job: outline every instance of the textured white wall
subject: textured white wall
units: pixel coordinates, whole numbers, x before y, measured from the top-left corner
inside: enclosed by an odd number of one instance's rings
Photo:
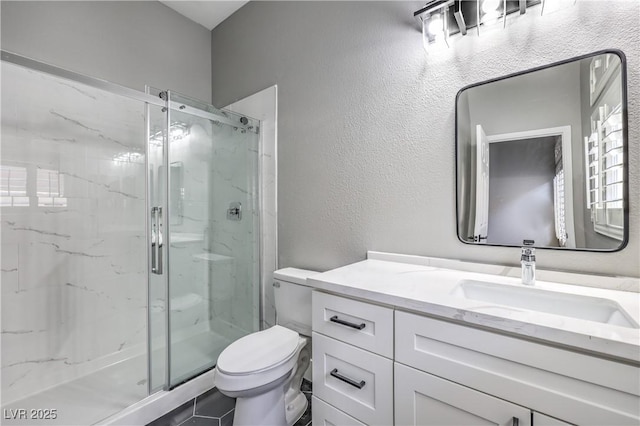
[[[519,264],[519,248],[480,247],[463,244],[456,238],[454,148],[454,102],[457,91],[465,85],[606,48],[619,48],[627,54],[629,78],[630,211],[630,240],[627,248],[617,253],[597,253],[540,251],[537,258],[540,267],[579,271],[640,276],[640,203],[640,34],[637,30],[640,1],[593,1],[585,0],[566,10],[539,17],[539,6],[509,20],[507,31],[498,30],[478,37],[472,32],[464,37],[455,37],[453,48],[426,56],[412,13],[421,6],[422,2],[250,2],[212,32],[214,104],[225,105],[273,84],[278,83],[279,265],[324,270],[363,259],[367,249],[505,264]]]
[[[210,101],[211,91],[211,63],[210,32],[204,27],[189,20],[161,3],[154,1],[1,1],[1,41],[2,49],[41,61],[140,90],[147,84],[162,89],[171,89],[198,99]]]

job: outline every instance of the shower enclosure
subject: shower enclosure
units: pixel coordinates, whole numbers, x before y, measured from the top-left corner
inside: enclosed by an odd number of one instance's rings
[[[3,424],[49,424],[84,425],[96,423],[159,390],[168,390],[213,367],[221,351],[234,339],[258,329],[260,260],[259,145],[258,122],[173,93],[149,88],[143,93],[2,51],[2,112],[0,158],[1,221],[1,351]]]

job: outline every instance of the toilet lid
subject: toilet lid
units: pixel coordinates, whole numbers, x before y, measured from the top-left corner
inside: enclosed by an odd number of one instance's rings
[[[266,330],[250,334],[234,342],[225,349],[218,358],[217,367],[222,372],[232,375],[238,375],[256,372],[272,367],[288,359],[297,349],[299,338],[298,333],[281,326],[276,325]]]

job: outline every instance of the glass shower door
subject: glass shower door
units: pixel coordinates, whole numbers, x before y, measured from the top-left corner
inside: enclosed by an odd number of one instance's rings
[[[258,329],[259,254],[258,145],[257,122],[238,115],[219,111],[212,107],[168,91],[168,153],[165,166],[168,198],[165,226],[168,231],[164,242],[169,245],[165,268],[169,281],[169,385],[172,387],[214,366],[219,355],[226,346],[238,338]]]
[[[1,248],[0,261],[2,265],[0,363],[3,424],[47,424],[80,425],[93,424],[147,397],[146,315],[145,196],[144,98],[129,89],[4,52],[0,66],[2,98],[0,182]],[[20,413],[28,414],[32,408],[44,416],[32,421],[21,419]]]

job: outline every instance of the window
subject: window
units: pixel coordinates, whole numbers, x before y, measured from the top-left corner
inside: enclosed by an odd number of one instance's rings
[[[585,148],[587,183],[587,208],[591,210],[591,218],[596,232],[619,240],[623,239],[624,214],[623,210],[624,156],[622,128],[622,105],[618,104],[612,107],[608,104],[603,102],[596,110],[592,118],[592,134],[585,138]]]
[[[60,176],[60,171],[43,169],[37,168],[37,188],[38,206],[43,207],[67,207],[67,198],[63,198],[62,196],[64,192],[64,176]]]
[[[24,167],[19,167],[3,165],[0,165],[0,206],[5,207],[27,207],[31,204],[29,198],[27,195],[27,169]]]

